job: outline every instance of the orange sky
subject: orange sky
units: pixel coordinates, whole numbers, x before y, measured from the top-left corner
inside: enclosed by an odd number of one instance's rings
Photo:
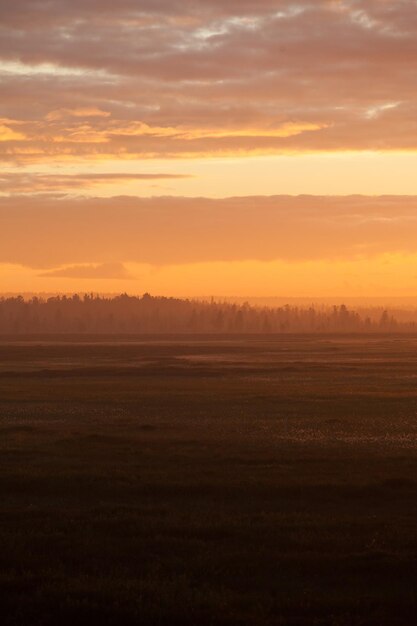
[[[0,5],[0,291],[146,291],[176,295],[376,296],[415,295],[417,290],[417,109],[416,97],[417,55],[417,14],[415,1],[365,0],[189,0],[54,0],[18,0]]]

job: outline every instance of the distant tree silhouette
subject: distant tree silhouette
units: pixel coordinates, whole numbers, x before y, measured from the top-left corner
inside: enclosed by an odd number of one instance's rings
[[[319,307],[255,307],[245,303],[241,305],[212,300],[208,301],[157,297],[146,293],[141,297],[134,297],[123,294],[113,298],[96,296],[91,294],[45,298],[35,297],[27,301],[20,296],[0,299],[0,334],[72,333],[96,333],[100,334],[129,333],[141,334],[158,333],[258,333],[366,333],[416,332],[417,311],[413,313],[402,311],[397,312],[401,319],[396,319],[388,310],[372,309],[353,311],[344,305],[329,308]]]

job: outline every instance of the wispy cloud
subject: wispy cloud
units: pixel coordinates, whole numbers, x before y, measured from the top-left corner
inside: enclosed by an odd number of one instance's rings
[[[34,193],[66,191],[96,187],[96,186],[135,182],[142,181],[152,181],[191,178],[187,175],[160,173],[106,173],[84,174],[41,174],[6,172],[0,173],[0,192],[7,193]]]

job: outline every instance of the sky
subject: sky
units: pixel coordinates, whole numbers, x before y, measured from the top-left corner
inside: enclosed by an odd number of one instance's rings
[[[385,297],[417,296],[417,0],[97,0],[0,0],[0,292],[146,292],[176,296]]]

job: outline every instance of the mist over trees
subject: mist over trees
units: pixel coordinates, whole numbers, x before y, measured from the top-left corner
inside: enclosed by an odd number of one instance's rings
[[[386,310],[377,309],[361,312],[350,310],[344,305],[332,307],[299,307],[295,306],[269,307],[255,307],[247,303],[239,304],[216,301],[202,301],[152,296],[148,294],[138,297],[124,294],[116,297],[105,297],[92,294],[88,295],[58,296],[45,299],[37,297],[26,300],[21,296],[0,298],[0,334],[83,333],[111,334],[196,333],[232,334],[247,333],[259,334],[274,333],[323,333],[412,332],[417,331],[416,319],[398,319]]]

